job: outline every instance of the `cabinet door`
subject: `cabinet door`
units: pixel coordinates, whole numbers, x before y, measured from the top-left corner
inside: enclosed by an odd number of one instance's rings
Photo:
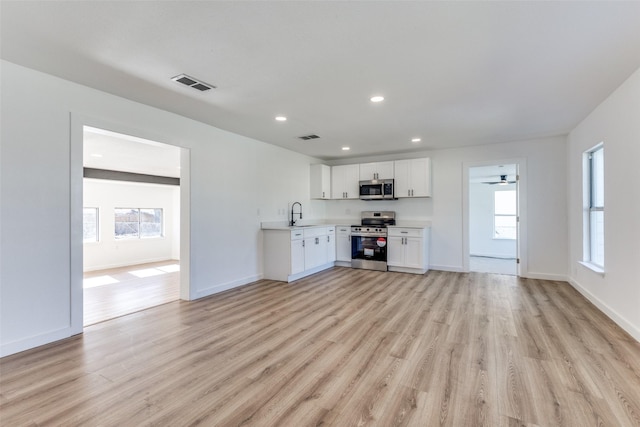
[[[329,166],[320,164],[315,164],[310,166],[310,199],[329,199],[331,196],[331,169]]]
[[[344,199],[346,194],[345,190],[346,174],[346,170],[345,166],[332,166],[331,169],[331,199]]]
[[[412,159],[410,162],[410,171],[409,173],[410,179],[411,197],[431,197],[431,163],[429,158],[421,158],[419,159]]]
[[[360,180],[388,179],[394,179],[394,162],[390,161],[388,162],[379,162],[360,164],[359,167],[359,174]]]
[[[307,270],[314,268],[327,263],[327,252],[326,235],[321,235],[323,236],[312,237],[304,239],[304,269]]]
[[[375,163],[367,163],[365,164],[360,164],[359,167],[359,179],[362,180],[371,180],[376,179],[375,175],[377,171],[377,164]]]
[[[388,243],[387,254],[387,264],[390,266],[404,266],[404,262],[405,254],[404,256],[405,247],[403,243],[404,241],[404,237],[390,236],[387,239]]]
[[[326,262],[332,263],[331,262],[336,262],[337,250],[336,245],[335,234],[329,234],[326,236],[327,246],[327,257]]]
[[[423,239],[414,237],[406,237],[405,240],[404,251],[405,255],[404,262],[404,267],[420,269],[426,268],[423,264]]]
[[[410,179],[410,175],[409,170],[410,169],[409,160],[402,160],[398,161],[395,161],[394,170],[395,177],[394,186],[394,194],[396,198],[402,198],[411,197]]]
[[[350,227],[338,227],[336,242],[336,257],[337,261],[350,262],[351,260],[351,244]]]
[[[359,199],[359,164],[353,165],[345,165],[345,181],[344,186],[347,199]]]
[[[394,179],[394,164],[393,160],[388,162],[381,162],[377,163],[377,179]]]
[[[297,240],[291,240],[291,270],[290,274],[296,274],[304,271],[305,267],[305,249],[303,245],[304,240],[301,239]]]

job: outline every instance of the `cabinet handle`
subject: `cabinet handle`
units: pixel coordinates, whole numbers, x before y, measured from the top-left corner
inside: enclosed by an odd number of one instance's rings
[[[327,242],[330,242],[330,238],[331,237],[327,236]]]
[[[319,239],[317,236],[315,239],[315,243],[316,245],[319,244]]]
[[[408,190],[408,196],[411,196],[410,190]]]
[[[323,190],[322,194],[322,198],[325,198],[325,193]]]
[[[302,244],[302,246],[305,247],[305,242],[303,239]]]
[[[408,234],[408,232],[406,231],[401,231],[402,234]]]

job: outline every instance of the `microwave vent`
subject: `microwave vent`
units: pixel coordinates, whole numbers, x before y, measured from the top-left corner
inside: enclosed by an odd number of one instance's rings
[[[308,140],[321,138],[319,136],[314,134],[310,134],[310,135],[299,136],[298,138],[304,140]]]

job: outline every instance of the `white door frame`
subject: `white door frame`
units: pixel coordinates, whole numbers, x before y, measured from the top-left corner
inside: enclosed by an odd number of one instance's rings
[[[120,123],[114,123],[100,119],[71,112],[70,119],[71,126],[70,133],[70,271],[71,335],[82,333],[83,329],[83,242],[82,232],[83,184],[83,128],[87,126],[133,136],[170,145],[181,147],[180,158],[181,167],[180,186],[180,299],[190,300],[190,159],[190,150],[181,146],[177,141],[169,140],[153,131],[134,128]]]
[[[528,272],[527,255],[527,217],[526,176],[526,158],[511,158],[477,162],[463,162],[463,189],[462,193],[463,229],[463,252],[462,256],[463,262],[463,272],[470,272],[470,249],[469,226],[470,222],[469,197],[469,168],[506,164],[515,164],[519,178],[516,185],[517,191],[517,211],[518,218],[517,249],[517,257],[520,261],[517,265],[517,276],[526,277]]]

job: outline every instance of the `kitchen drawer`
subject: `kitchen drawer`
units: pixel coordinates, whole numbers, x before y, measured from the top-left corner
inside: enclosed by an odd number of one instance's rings
[[[300,240],[304,238],[304,235],[303,230],[292,230],[291,233],[291,240]]]
[[[406,228],[388,227],[388,236],[390,237],[394,236],[401,237],[423,237],[424,233],[424,228]]]
[[[349,226],[338,226],[340,227],[336,227],[337,233],[343,235],[350,235],[351,233],[351,227]]]

